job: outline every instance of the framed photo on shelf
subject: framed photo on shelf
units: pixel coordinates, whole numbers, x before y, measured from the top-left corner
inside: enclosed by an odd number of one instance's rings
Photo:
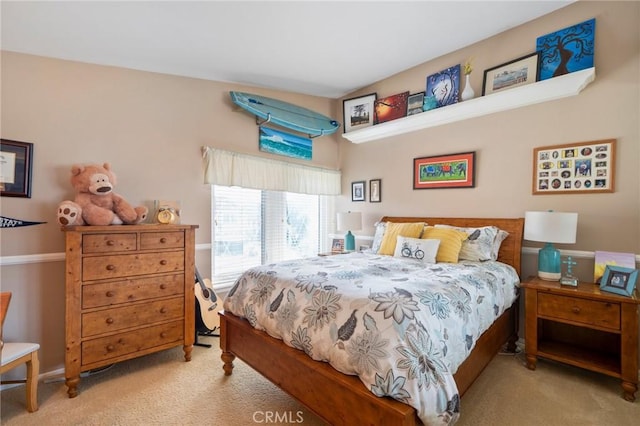
[[[414,158],[413,163],[413,189],[457,188],[471,188],[475,186],[475,151],[455,154],[426,157]]]
[[[534,148],[533,163],[532,191],[533,195],[546,194],[591,193],[605,193],[614,192],[615,164],[615,155],[616,139],[602,140]]]
[[[381,123],[407,116],[407,107],[409,95],[408,91],[398,94],[375,100],[375,124]]]
[[[369,181],[369,200],[372,204],[373,203],[381,202],[381,179],[373,179]]]
[[[632,296],[635,288],[638,277],[638,269],[621,267],[617,266],[607,265],[600,285],[600,290],[614,293],[625,296]]]
[[[352,185],[352,201],[365,201],[365,181],[355,181],[357,182],[352,182],[351,187]]]
[[[456,103],[458,102],[460,87],[460,64],[456,65],[431,75],[426,78],[426,89],[425,96],[431,96],[435,97],[437,108]]]
[[[32,143],[1,139],[0,142],[0,196],[31,198],[32,165],[33,147]]]
[[[343,101],[343,111],[344,133],[363,128],[373,125],[375,117],[374,104],[377,98],[377,93],[372,93],[367,95],[355,98],[348,99]]]
[[[419,92],[421,93],[412,94],[408,97],[407,112],[407,116],[418,114],[423,112],[424,96],[424,92]]]
[[[536,52],[497,66],[484,71],[484,75],[482,96],[521,86],[536,82],[539,78],[539,52]]]
[[[340,253],[344,252],[344,239],[334,238],[332,241],[332,245],[331,252],[334,253]]]

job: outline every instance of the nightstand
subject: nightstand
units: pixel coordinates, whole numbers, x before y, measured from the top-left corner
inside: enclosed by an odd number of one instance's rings
[[[537,357],[542,357],[601,373],[621,379],[625,400],[634,401],[638,385],[638,306],[640,302],[636,292],[632,298],[600,291],[599,285],[590,283],[579,283],[577,287],[561,286],[559,282],[544,281],[538,278],[531,278],[521,284],[525,291],[525,350],[527,367],[534,371],[536,367]]]

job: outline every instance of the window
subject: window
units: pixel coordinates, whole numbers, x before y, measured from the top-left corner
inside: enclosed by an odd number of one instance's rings
[[[304,257],[316,256],[321,249],[321,235],[327,235],[327,196],[311,195],[212,185],[212,242],[212,265],[214,281],[216,288],[231,286],[244,270],[257,265]]]

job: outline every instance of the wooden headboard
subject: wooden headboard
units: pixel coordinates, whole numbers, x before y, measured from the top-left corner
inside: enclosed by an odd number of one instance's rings
[[[519,275],[521,274],[521,256],[524,225],[524,218],[447,218],[425,217],[399,217],[383,216],[380,221],[397,222],[424,222],[430,225],[443,224],[461,227],[470,227],[495,226],[509,233],[508,237],[504,240],[499,251],[498,260],[509,265],[513,266]]]

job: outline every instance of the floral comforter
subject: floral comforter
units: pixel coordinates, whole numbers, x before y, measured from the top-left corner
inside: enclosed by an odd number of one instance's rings
[[[357,375],[369,390],[377,396],[388,396],[413,406],[424,424],[453,424],[459,418],[459,396],[453,375],[475,345],[477,339],[517,298],[519,277],[511,266],[495,261],[426,264],[416,260],[363,253],[349,254],[312,258],[266,265],[249,269],[237,281],[224,300],[224,309],[249,321],[252,326],[282,340],[288,345],[303,351],[316,360],[329,362],[334,368],[345,374]]]

